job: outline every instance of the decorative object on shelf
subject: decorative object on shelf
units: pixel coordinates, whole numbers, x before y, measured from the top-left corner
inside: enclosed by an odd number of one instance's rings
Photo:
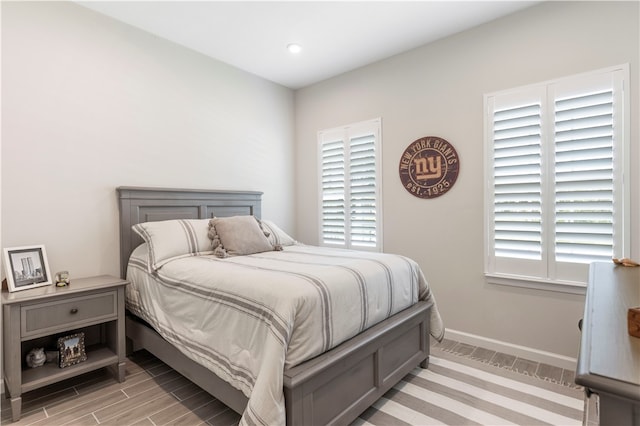
[[[628,334],[634,337],[640,338],[640,307],[633,308],[629,308],[627,316],[628,322]]]
[[[46,351],[41,347],[39,348],[34,348],[29,351],[25,357],[25,361],[28,367],[33,368],[39,367],[47,363],[52,363],[59,364],[59,351]]]
[[[402,154],[399,165],[399,175],[404,188],[411,194],[420,198],[429,199],[438,197],[449,191],[457,180],[460,168],[460,159],[454,147],[447,140],[434,136],[425,136],[411,143]]]
[[[613,258],[612,261],[617,265],[632,267],[640,266],[638,263],[628,258],[623,258],[619,259],[617,258]]]
[[[58,339],[59,359],[59,364],[60,368],[67,367],[87,360],[87,358],[85,350],[84,333],[82,332],[62,337]]]
[[[28,367],[33,368],[39,367],[43,365],[47,360],[44,348],[40,347],[41,348],[34,348],[29,351],[25,357],[25,361]]]
[[[70,284],[69,273],[68,271],[60,271],[55,274],[55,278],[56,286],[58,287],[62,287],[66,286]]]
[[[42,245],[27,246],[4,249],[4,261],[7,278],[8,290],[11,292],[33,288],[52,284],[51,275],[49,268],[45,249],[43,244]]]

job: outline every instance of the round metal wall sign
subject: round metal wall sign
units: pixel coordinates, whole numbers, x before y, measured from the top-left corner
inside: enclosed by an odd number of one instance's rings
[[[401,157],[399,167],[400,178],[405,189],[411,194],[417,197],[427,199],[438,197],[449,191],[456,181],[458,176],[460,165],[460,160],[454,147],[447,141],[441,138],[433,136],[426,136],[415,141],[406,148]]]

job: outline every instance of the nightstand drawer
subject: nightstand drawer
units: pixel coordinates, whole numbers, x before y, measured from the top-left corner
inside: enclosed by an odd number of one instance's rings
[[[94,323],[103,322],[110,319],[117,319],[118,313],[117,306],[118,302],[117,291],[110,291],[87,296],[75,297],[51,302],[22,306],[21,311],[21,338],[25,339],[81,327]]]

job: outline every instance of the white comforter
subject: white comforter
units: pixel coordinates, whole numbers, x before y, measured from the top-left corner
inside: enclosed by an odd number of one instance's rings
[[[135,249],[129,264],[127,277],[131,283],[127,288],[127,308],[148,322],[165,338],[191,359],[206,367],[250,398],[240,424],[285,425],[283,385],[283,371],[328,350],[373,325],[421,300],[433,301],[430,333],[439,341],[445,332],[437,307],[421,270],[415,262],[403,256],[333,249],[302,245],[287,246],[284,250],[220,259],[213,256],[200,256],[177,259],[169,262],[152,275],[146,271],[146,244]]]

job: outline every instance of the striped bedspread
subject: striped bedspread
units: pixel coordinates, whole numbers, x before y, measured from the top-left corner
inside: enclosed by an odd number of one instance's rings
[[[213,256],[199,256],[177,259],[169,262],[152,274],[146,271],[147,249],[143,244],[135,250],[130,260],[127,277],[131,284],[127,289],[127,308],[148,322],[167,340],[193,360],[206,367],[244,393],[250,399],[240,424],[285,425],[283,385],[283,370],[301,363],[330,349],[377,323],[421,300],[434,301],[431,312],[431,335],[438,340],[442,338],[444,329],[437,307],[421,270],[414,261],[399,255],[341,250],[302,245],[286,246],[284,250],[220,259]]]

